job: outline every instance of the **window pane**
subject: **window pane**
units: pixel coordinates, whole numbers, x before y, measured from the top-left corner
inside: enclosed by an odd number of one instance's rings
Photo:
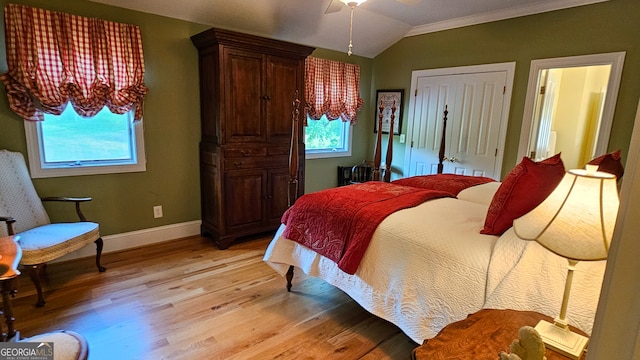
[[[351,126],[349,122],[344,122],[339,119],[328,121],[324,115],[320,120],[313,120],[307,117],[307,125],[305,128],[305,149],[307,159],[327,158],[336,157],[342,157],[351,156]]]
[[[76,114],[70,104],[60,116],[45,114],[45,121],[40,123],[42,149],[44,156],[43,163],[102,161],[128,161],[134,159],[135,138],[132,134],[131,113],[120,115],[111,113],[105,106],[94,118],[84,118]]]
[[[345,127],[345,123],[339,120],[328,121],[324,116],[319,120],[308,119],[308,124],[305,130],[305,145],[307,150],[343,151],[346,150]]]

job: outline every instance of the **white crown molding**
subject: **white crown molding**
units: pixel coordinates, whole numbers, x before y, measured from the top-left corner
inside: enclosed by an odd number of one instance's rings
[[[413,36],[456,28],[501,20],[518,17],[553,11],[586,5],[609,1],[611,0],[559,0],[554,2],[538,3],[516,8],[507,9],[493,12],[454,19],[428,24],[417,26],[411,29],[404,37]]]

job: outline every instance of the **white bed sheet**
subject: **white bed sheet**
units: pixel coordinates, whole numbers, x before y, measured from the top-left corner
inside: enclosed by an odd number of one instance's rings
[[[294,265],[309,275],[316,276],[341,289],[368,311],[395,324],[417,343],[434,336],[447,324],[462,319],[481,308],[485,302],[487,273],[493,247],[497,237],[479,234],[488,206],[451,198],[430,200],[416,207],[399,211],[386,218],[378,227],[356,273],[351,276],[339,270],[335,263],[296,243],[281,236],[285,226],[281,227],[265,253],[264,260],[284,276],[290,264]]]

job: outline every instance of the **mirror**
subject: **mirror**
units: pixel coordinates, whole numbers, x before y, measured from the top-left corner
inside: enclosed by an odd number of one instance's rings
[[[597,155],[606,154],[625,53],[614,53],[536,60],[532,61],[530,73],[519,147],[518,159],[527,156],[537,161],[561,152],[566,169],[582,168],[584,164]]]

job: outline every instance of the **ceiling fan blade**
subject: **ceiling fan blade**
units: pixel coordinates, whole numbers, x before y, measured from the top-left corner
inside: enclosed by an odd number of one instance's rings
[[[331,0],[326,10],[325,9],[325,14],[327,14],[337,12],[341,10],[344,6],[344,5],[341,1],[337,0]]]
[[[398,2],[409,5],[416,5],[422,2],[421,1],[421,0],[395,0]]]

